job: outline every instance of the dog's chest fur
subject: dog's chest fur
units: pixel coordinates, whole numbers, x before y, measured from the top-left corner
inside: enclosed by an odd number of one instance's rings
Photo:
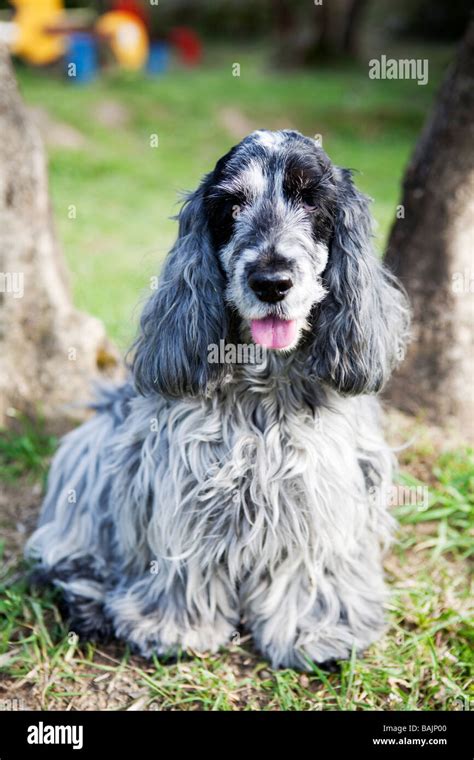
[[[324,560],[324,546],[331,546],[332,556],[346,553],[370,520],[364,477],[359,458],[369,458],[376,470],[383,446],[375,425],[371,399],[342,399],[334,394],[318,409],[310,409],[304,402],[299,372],[292,373],[290,366],[276,374],[274,367],[245,367],[208,400],[191,399],[171,402],[158,398],[135,398],[119,444],[115,444],[116,476],[113,486],[118,497],[111,500],[119,511],[125,487],[135,501],[135,509],[126,511],[129,518],[115,521],[123,534],[118,536],[124,553],[130,552],[131,564],[137,556],[178,562],[185,558],[202,566],[225,563],[231,576],[237,580],[249,572],[266,571],[284,561],[306,562],[309,566]],[[137,541],[144,551],[137,554]],[[146,476],[153,472],[153,482]]]

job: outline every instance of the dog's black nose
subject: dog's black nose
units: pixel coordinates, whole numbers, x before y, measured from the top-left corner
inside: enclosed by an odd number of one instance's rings
[[[293,286],[293,283],[290,277],[280,272],[255,272],[249,275],[248,282],[250,287],[258,297],[262,301],[271,303],[275,303],[282,300]]]

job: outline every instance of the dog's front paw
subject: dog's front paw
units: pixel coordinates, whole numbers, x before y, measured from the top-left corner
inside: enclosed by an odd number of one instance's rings
[[[373,629],[356,633],[345,624],[321,627],[316,622],[311,626],[300,628],[296,636],[290,640],[274,639],[263,639],[256,630],[254,634],[258,648],[271,662],[274,667],[285,667],[308,671],[314,670],[314,663],[319,669],[331,672],[339,669],[338,661],[349,659],[354,647],[357,653],[361,653],[379,637],[382,629],[377,627]]]
[[[363,653],[365,649],[378,639],[382,632],[383,626],[376,626],[372,629],[368,629],[363,632],[352,630],[348,625],[341,624],[321,629],[317,627],[300,631],[295,644],[293,655],[297,666],[306,670],[312,670],[313,663],[317,664],[320,669],[332,670],[338,661],[349,659],[354,649],[358,655]]]
[[[178,624],[167,624],[164,628],[158,618],[151,626],[142,626],[139,622],[126,638],[142,656],[149,658],[154,654],[169,657],[175,657],[181,653],[215,653],[229,642],[236,626],[219,624],[214,625],[198,623],[192,628],[183,627]]]
[[[107,605],[113,621],[115,635],[130,644],[132,648],[143,656],[149,658],[154,654],[168,657],[172,657],[186,651],[205,652],[214,652],[228,643],[236,629],[237,623],[227,620],[223,615],[217,615],[213,620],[199,621],[191,621],[179,611],[168,608],[158,609],[146,614],[140,610],[135,600],[120,598]]]

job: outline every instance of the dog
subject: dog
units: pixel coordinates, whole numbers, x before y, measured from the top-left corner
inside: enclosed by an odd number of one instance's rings
[[[409,335],[410,310],[400,285],[372,252],[369,200],[355,188],[350,170],[335,167],[318,143],[293,130],[258,130],[233,147],[185,200],[178,217],[179,235],[163,266],[159,284],[145,305],[129,363],[130,379],[120,387],[104,389],[95,405],[96,415],[65,437],[53,461],[39,524],[25,550],[43,578],[62,589],[73,630],[86,639],[113,634],[142,655],[175,656],[188,650],[213,652],[226,645],[242,625],[251,633],[255,646],[273,666],[307,669],[362,653],[384,630],[385,590],[382,559],[395,525],[387,507],[394,459],[381,431],[378,394],[403,356]],[[209,361],[209,347],[223,342],[261,348],[260,362]]]

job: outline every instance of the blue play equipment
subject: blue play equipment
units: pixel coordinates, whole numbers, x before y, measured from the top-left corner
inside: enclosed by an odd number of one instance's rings
[[[67,78],[76,83],[86,83],[91,81],[96,77],[98,70],[98,60],[97,45],[96,41],[92,35],[85,32],[74,32],[69,37],[69,47],[65,57],[65,65]]]
[[[146,66],[147,73],[155,75],[164,73],[168,68],[170,57],[170,46],[165,42],[153,42],[150,44],[148,60]]]

